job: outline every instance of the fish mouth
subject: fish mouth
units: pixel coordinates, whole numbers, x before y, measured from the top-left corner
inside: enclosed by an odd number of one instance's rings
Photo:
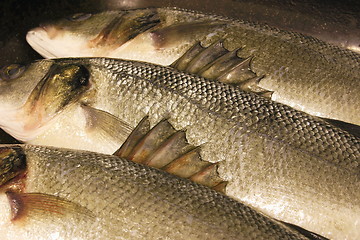
[[[38,27],[31,30],[27,33],[26,38],[29,45],[36,51],[45,58],[73,57],[75,51],[78,57],[82,57],[91,56],[92,54],[90,50],[86,48],[84,50],[85,43],[84,45],[85,40],[81,39],[75,37],[70,34],[66,34],[64,30],[51,26],[44,27]]]
[[[29,45],[42,56],[45,58],[56,58],[58,57],[52,50],[56,49],[55,48],[51,46],[51,42],[49,39],[48,34],[45,29],[39,27],[29,31],[26,36],[26,39]],[[52,49],[50,50],[47,49]]]

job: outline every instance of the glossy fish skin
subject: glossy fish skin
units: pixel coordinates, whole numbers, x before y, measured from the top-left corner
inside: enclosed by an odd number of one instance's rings
[[[70,65],[81,66],[89,71],[89,88],[61,111],[54,114],[52,120],[44,124],[44,129],[30,129],[38,134],[29,137],[28,143],[54,145],[61,147],[78,148],[109,153],[115,152],[122,142],[107,135],[99,140],[93,139],[86,126],[87,117],[82,112],[88,108],[97,109],[111,114],[133,127],[147,114],[152,125],[167,117],[175,129],[186,129],[187,138],[190,144],[201,147],[202,160],[213,162],[220,162],[218,171],[221,178],[228,182],[226,194],[242,201],[277,219],[295,224],[326,237],[337,239],[357,239],[359,235],[360,198],[359,161],[360,155],[359,138],[332,126],[324,121],[254,94],[243,92],[236,87],[180,72],[168,67],[158,66],[146,63],[102,58],[87,58],[83,59],[68,59],[42,60],[35,64],[54,65],[61,72]],[[29,113],[17,121],[30,121],[37,114]],[[12,126],[13,122],[3,122],[2,127]],[[27,95],[37,95],[37,90]],[[40,81],[33,78],[28,81]],[[23,136],[28,134],[24,129]]]
[[[230,50],[241,48],[239,55],[244,58],[253,57],[251,64],[253,71],[259,76],[265,76],[259,83],[260,87],[269,91],[273,91],[272,99],[291,106],[297,109],[325,118],[335,119],[354,124],[360,125],[358,110],[360,103],[360,69],[360,55],[348,50],[343,50],[310,37],[292,32],[288,32],[262,25],[189,11],[167,8],[152,8],[146,9],[99,13],[76,21],[60,20],[29,32],[27,36],[28,42],[41,54],[46,57],[76,57],[93,56],[122,58],[150,62],[165,65],[169,65],[182,55],[186,50],[199,41],[206,47],[220,39],[224,40],[224,46]],[[135,30],[125,27],[134,22]],[[129,40],[124,44],[125,39]]]
[[[68,202],[63,208],[59,208],[61,215],[56,213],[56,201],[47,203],[52,205],[53,210],[41,212],[37,209],[29,209],[24,213],[18,212],[12,220],[9,219],[9,202],[2,191],[0,199],[2,239],[145,239],[282,239],[307,239],[298,233],[242,204],[205,187],[152,168],[113,156],[90,152],[28,145],[2,145],[0,151],[6,156],[6,151],[15,158],[19,158],[26,163],[26,176],[24,180],[24,193],[34,193],[45,194],[63,199]],[[19,202],[8,191],[8,198],[19,204],[19,209],[25,209],[27,203],[35,204],[27,201]],[[40,201],[41,197],[34,200]],[[2,156],[2,160],[7,158]]]

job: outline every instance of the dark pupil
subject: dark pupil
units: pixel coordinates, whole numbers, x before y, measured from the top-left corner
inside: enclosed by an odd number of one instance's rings
[[[13,67],[8,70],[8,75],[11,76],[12,76],[18,73],[19,72],[19,68],[17,67],[13,68]]]
[[[74,82],[77,87],[84,86],[88,85],[89,81],[89,77],[90,75],[88,69],[83,66],[81,64],[76,72]]]
[[[1,69],[0,70],[0,79],[3,80],[10,80],[14,79],[18,77],[22,74],[25,69],[25,67],[21,65],[17,64],[12,64],[8,66]]]

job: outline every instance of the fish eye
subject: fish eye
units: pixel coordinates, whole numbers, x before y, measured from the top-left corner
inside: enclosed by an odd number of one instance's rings
[[[79,68],[76,73],[76,75],[75,77],[77,81],[77,85],[80,86],[87,86],[89,83],[90,74],[88,70],[83,66],[79,66]]]
[[[17,78],[21,76],[25,70],[26,67],[24,65],[16,64],[10,64],[0,69],[0,79],[3,80],[11,80]]]
[[[89,13],[77,13],[67,18],[71,21],[83,21],[90,18],[93,15]]]

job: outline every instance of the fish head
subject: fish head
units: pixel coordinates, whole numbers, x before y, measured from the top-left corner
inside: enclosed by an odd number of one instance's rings
[[[158,24],[160,21],[155,9],[143,9],[135,10],[111,11],[93,14],[87,13],[81,13],[75,14],[69,17],[49,22],[29,31],[26,37],[29,44],[45,58],[68,57],[81,57],[85,56],[89,57],[104,56],[110,53],[138,35]]]
[[[48,148],[38,146],[24,145],[0,145],[0,232],[2,240],[19,239],[85,239],[89,238],[94,239],[99,239],[98,234],[102,229],[95,216],[88,208],[81,205],[77,198],[60,197],[58,193],[68,189],[67,184],[58,184],[59,179],[67,181],[73,179],[66,174],[58,174],[67,171],[67,167],[57,165],[67,157],[62,153],[53,155],[54,151]],[[74,165],[70,163],[69,167],[74,170]],[[76,158],[74,163],[78,163]],[[85,230],[81,229],[84,225]]]
[[[90,76],[87,68],[82,65],[76,64],[71,64],[49,60],[41,60],[27,66],[16,65],[14,64],[4,67],[1,71],[0,92],[0,112],[2,116],[0,122],[0,127],[19,140],[23,141],[27,141],[35,136],[51,121],[67,108],[73,104],[90,86],[89,80]]]
[[[22,191],[24,188],[24,173],[26,170],[26,160],[24,152],[20,146],[10,145],[1,145],[0,150],[0,214],[0,232],[5,239],[8,239],[8,233],[3,229],[9,229],[11,221],[19,208],[12,204],[7,195],[7,192],[13,190],[18,191]]]

